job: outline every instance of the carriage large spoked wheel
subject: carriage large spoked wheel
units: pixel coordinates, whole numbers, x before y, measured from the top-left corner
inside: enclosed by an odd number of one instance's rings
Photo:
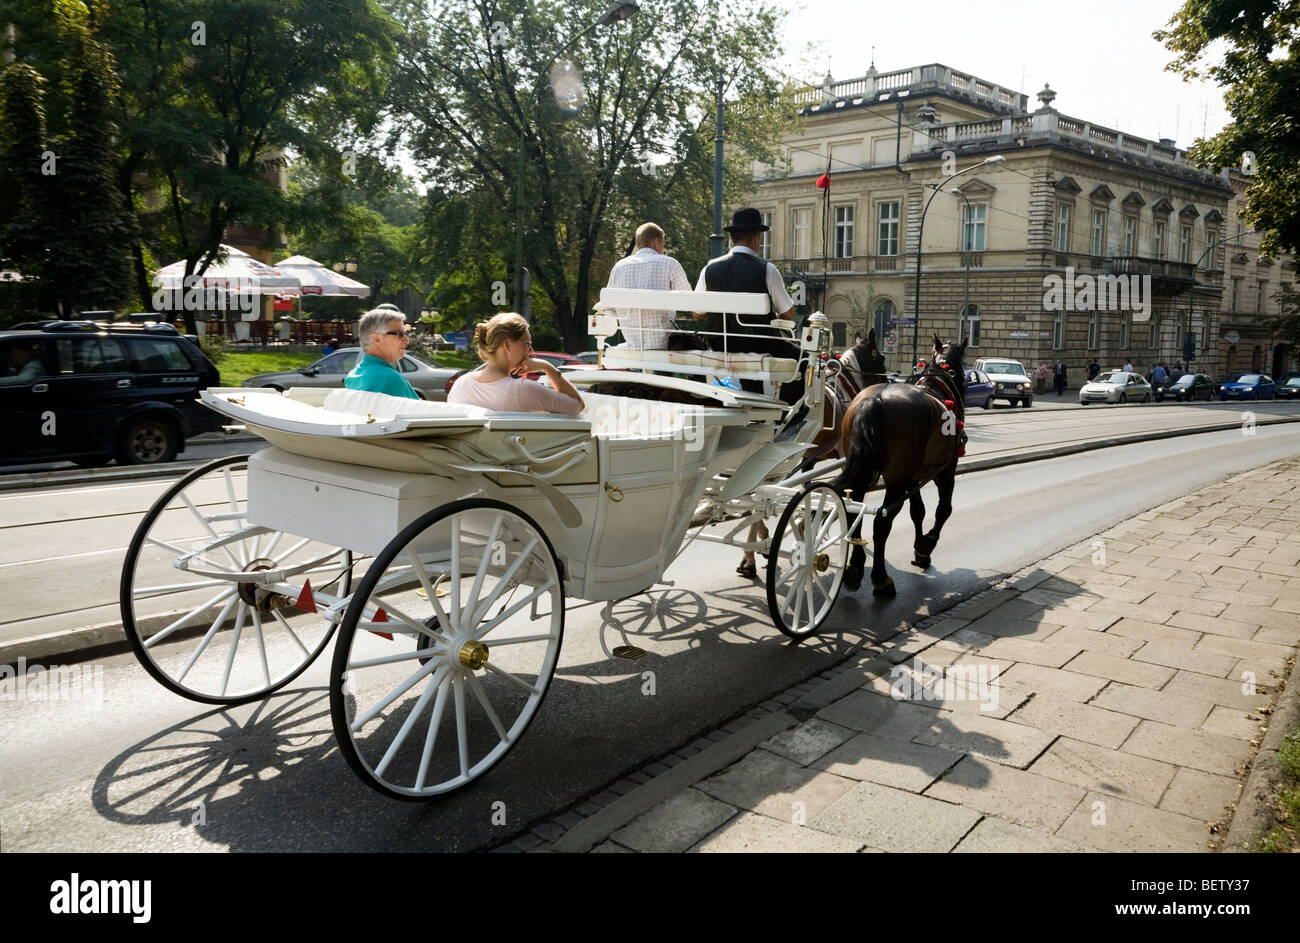
[[[821,627],[833,607],[841,586],[848,553],[848,519],[841,496],[828,485],[820,484],[809,488],[791,500],[782,513],[772,538],[772,547],[767,566],[767,595],[769,611],[776,627],[787,636],[799,639],[815,634]]]
[[[248,523],[246,512],[247,455],[223,458],[195,470],[176,482],[154,503],[135,532],[124,561],[120,590],[120,607],[125,631],[138,659],[155,679],[177,694],[204,703],[235,704],[264,697],[300,675],[330,640],[334,625],[313,609],[319,592],[341,598],[350,590],[352,558],[348,551]],[[274,576],[280,585],[269,585],[253,573]]]
[[[558,561],[550,542],[531,518],[509,505],[485,498],[454,501],[425,515],[403,530],[378,556],[359,584],[341,626],[329,682],[334,730],[344,757],[357,774],[382,793],[404,799],[429,799],[449,792],[484,774],[514,746],[537,711],[556,667],[563,632],[564,590]]]

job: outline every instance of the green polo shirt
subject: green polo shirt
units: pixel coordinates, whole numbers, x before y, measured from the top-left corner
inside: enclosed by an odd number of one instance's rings
[[[373,355],[364,355],[357,365],[344,379],[344,387],[351,389],[372,392],[407,398],[419,398],[412,386],[400,373],[395,366],[381,358]]]

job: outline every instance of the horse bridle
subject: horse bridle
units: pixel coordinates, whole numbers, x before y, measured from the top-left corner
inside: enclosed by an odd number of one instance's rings
[[[923,384],[924,379],[937,379],[943,387],[946,394],[951,400],[953,404],[952,408],[958,419],[964,421],[964,404],[960,389],[955,379],[950,374],[953,369],[952,365],[945,361],[942,368],[929,361],[921,372],[913,375],[912,382],[921,389],[943,402],[945,397],[939,395],[937,391]]]

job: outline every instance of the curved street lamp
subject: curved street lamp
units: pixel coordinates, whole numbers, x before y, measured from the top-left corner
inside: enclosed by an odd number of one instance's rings
[[[922,254],[924,223],[928,209],[934,198],[948,182],[959,176],[989,164],[1005,162],[1005,157],[1001,155],[993,155],[980,162],[947,177],[936,186],[934,192],[926,203],[920,221],[918,236],[913,312],[913,342],[911,363],[914,370],[917,361],[920,309],[919,300],[922,269]]]
[[[520,314],[524,313],[523,295],[524,291],[523,236],[524,194],[523,178],[526,168],[526,136],[528,124],[521,109],[520,118],[520,134],[516,183],[515,262],[513,303]],[[532,89],[534,99],[540,108],[541,102],[540,86],[543,75],[547,75],[560,56],[579,40],[599,27],[618,23],[638,13],[641,8],[634,2],[614,2],[602,15],[562,44],[541,69],[537,69],[537,76]]]

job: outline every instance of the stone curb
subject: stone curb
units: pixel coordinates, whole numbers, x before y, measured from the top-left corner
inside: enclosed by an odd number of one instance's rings
[[[1257,840],[1277,821],[1272,800],[1283,777],[1278,758],[1278,750],[1288,731],[1300,724],[1300,672],[1293,658],[1288,680],[1269,717],[1269,725],[1258,751],[1250,763],[1250,769],[1221,850],[1228,853],[1257,852]]]

